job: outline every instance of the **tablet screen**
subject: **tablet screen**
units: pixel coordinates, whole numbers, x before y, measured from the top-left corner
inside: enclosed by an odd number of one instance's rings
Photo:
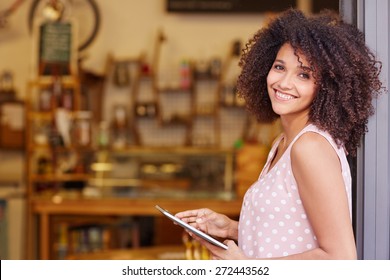
[[[193,233],[202,238],[206,240],[214,245],[219,246],[219,247],[224,249],[228,249],[227,245],[224,244],[205,233],[199,230],[184,222],[170,213],[168,211],[157,205],[155,207],[162,213],[167,217],[178,224],[179,225]]]

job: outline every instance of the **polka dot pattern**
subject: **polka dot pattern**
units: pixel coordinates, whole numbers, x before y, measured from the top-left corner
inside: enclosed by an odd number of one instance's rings
[[[283,138],[283,135],[275,143],[268,156],[267,162],[259,178],[248,190],[244,198],[239,224],[239,233],[238,242],[240,247],[248,257],[255,258],[266,258],[286,256],[299,253],[319,247],[317,239],[313,232],[310,222],[305,211],[298,191],[299,187],[293,175],[291,164],[290,153],[292,144],[304,133],[308,131],[312,131],[320,134],[327,139],[336,151],[340,159],[344,181],[351,209],[351,177],[348,163],[343,148],[339,149],[329,134],[320,130],[315,125],[309,125],[298,134],[280,159],[270,171],[269,169],[270,162],[274,155],[278,145]]]

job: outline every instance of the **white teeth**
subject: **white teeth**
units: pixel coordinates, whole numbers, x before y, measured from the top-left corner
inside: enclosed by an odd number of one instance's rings
[[[294,97],[290,95],[282,93],[278,91],[276,91],[276,95],[279,99],[288,100],[294,99]]]

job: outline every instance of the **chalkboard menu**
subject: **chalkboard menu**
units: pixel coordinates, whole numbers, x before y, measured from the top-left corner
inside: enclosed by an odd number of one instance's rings
[[[71,23],[51,22],[48,23],[43,23],[40,28],[40,59],[42,62],[53,63],[62,63],[70,61],[71,53],[71,41],[72,37],[71,30]]]
[[[40,25],[39,50],[39,56],[40,74],[46,74],[50,75],[54,71],[60,72],[59,74],[69,74],[72,54],[72,25],[68,22],[45,22]]]

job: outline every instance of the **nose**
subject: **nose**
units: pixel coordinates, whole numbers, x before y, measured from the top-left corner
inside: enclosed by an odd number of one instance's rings
[[[279,82],[279,85],[281,89],[291,89],[292,85],[292,75],[291,75],[287,73],[285,73],[281,78]]]

